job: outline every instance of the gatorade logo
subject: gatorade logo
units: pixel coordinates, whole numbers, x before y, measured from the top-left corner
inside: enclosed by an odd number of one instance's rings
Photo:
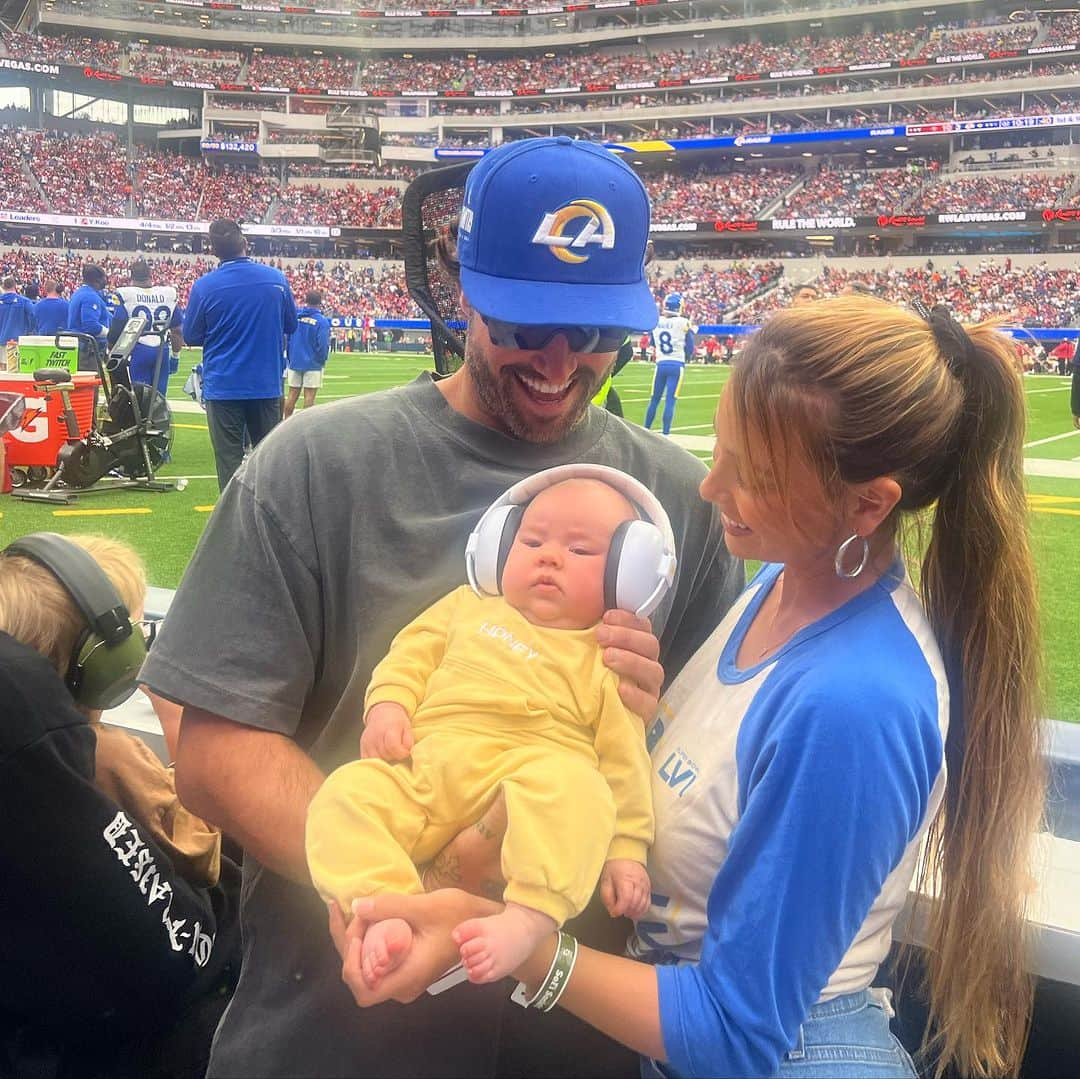
[[[554,256],[567,263],[582,263],[588,260],[589,253],[578,253],[591,244],[598,244],[604,249],[612,249],[615,245],[615,227],[612,219],[606,208],[596,201],[585,199],[576,199],[556,211],[545,214],[533,237],[531,243],[547,245]]]

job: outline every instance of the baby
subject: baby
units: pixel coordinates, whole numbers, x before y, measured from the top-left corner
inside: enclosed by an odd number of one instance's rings
[[[375,668],[366,696],[362,757],[332,773],[311,803],[307,825],[307,856],[313,880],[324,898],[337,900],[347,915],[355,898],[379,892],[422,892],[417,865],[428,861],[460,831],[478,819],[501,788],[509,820],[502,850],[505,910],[497,915],[462,922],[461,957],[472,982],[491,982],[514,971],[545,935],[585,908],[601,873],[613,897],[607,909],[639,918],[647,904],[650,888],[644,862],[653,833],[648,759],[640,720],[626,710],[619,696],[616,676],[604,666],[593,628],[605,610],[605,570],[613,535],[620,524],[638,516],[623,494],[597,478],[573,478],[543,489],[527,504],[501,573],[502,596],[479,596],[464,586],[438,601],[398,634],[384,660]],[[406,922],[392,918],[369,926],[363,941],[363,974],[373,986],[406,957],[413,937]]]

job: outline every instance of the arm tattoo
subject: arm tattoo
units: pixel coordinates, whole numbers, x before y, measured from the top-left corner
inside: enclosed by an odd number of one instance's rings
[[[482,837],[489,840],[498,838],[496,832],[485,824],[482,820],[476,820],[475,827]]]

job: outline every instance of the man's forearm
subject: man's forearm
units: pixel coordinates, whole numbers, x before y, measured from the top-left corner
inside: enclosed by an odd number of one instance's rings
[[[303,883],[310,883],[305,851],[305,822],[309,804],[325,777],[314,761],[286,736],[240,725],[190,706],[184,710],[176,769],[177,790],[182,802],[190,810],[217,825],[263,865],[277,873]]]

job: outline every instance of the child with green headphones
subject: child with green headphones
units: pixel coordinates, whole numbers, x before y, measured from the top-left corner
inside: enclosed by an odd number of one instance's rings
[[[167,851],[180,873],[194,885],[214,887],[220,878],[222,833],[184,808],[176,795],[173,772],[139,738],[100,722],[103,708],[134,691],[140,655],[145,654],[141,620],[147,588],[145,569],[137,553],[126,544],[100,535],[65,536],[39,534],[16,541],[0,554],[0,629],[46,657],[65,681],[80,711],[86,716],[95,733],[95,784]],[[130,621],[131,635],[116,646],[124,654],[119,660],[108,656],[109,641],[94,642],[95,627],[85,608],[88,590],[98,589],[119,623]],[[96,674],[92,666],[103,661],[112,669],[103,677]],[[171,751],[176,734],[166,728]]]

